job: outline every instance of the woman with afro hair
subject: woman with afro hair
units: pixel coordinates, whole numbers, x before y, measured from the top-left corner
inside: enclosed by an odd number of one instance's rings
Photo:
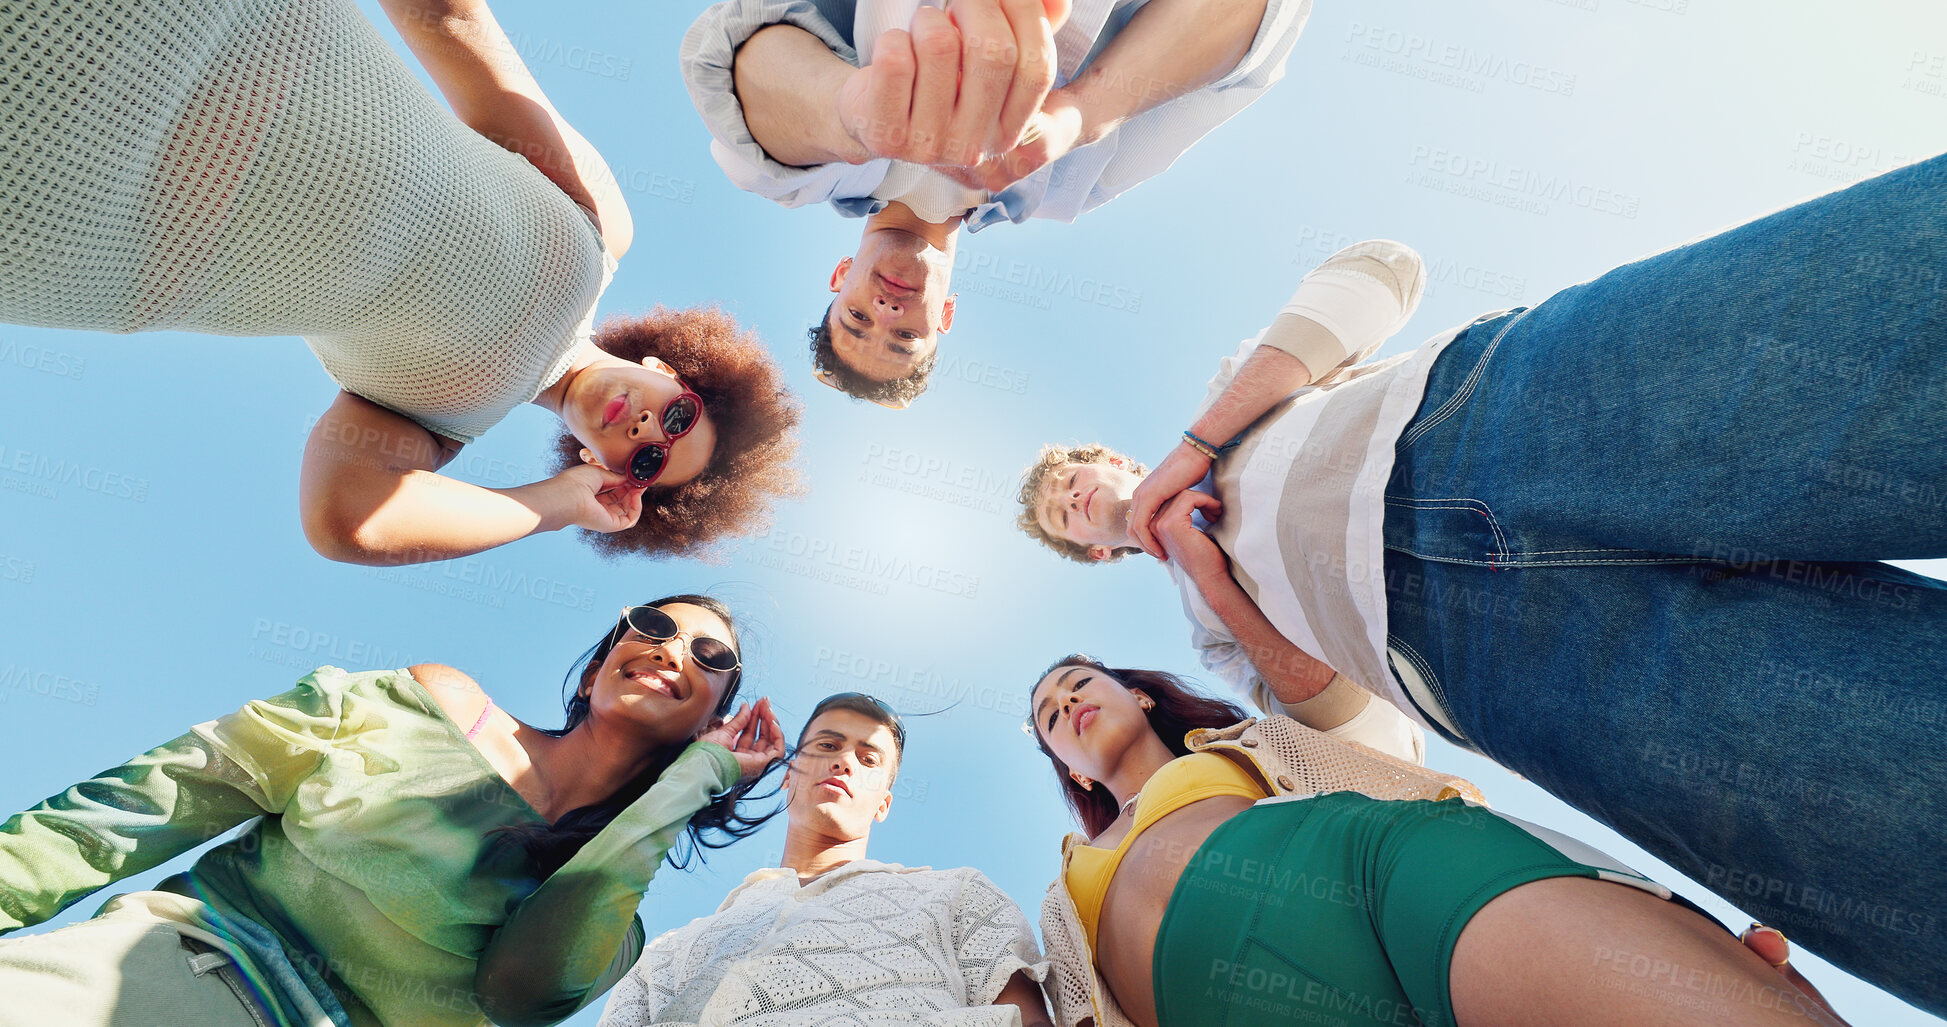
[[[0,322],[123,333],[169,330],[240,336],[301,336],[342,391],[312,429],[304,455],[299,499],[305,537],[328,559],[394,565],[460,557],[569,525],[595,532],[605,553],[695,554],[725,536],[761,529],[770,500],[798,490],[789,461],[799,411],[760,341],[717,310],[661,311],[594,329],[594,307],[634,235],[629,210],[603,159],[553,108],[482,0],[381,0],[387,15],[449,103],[442,107],[351,0],[115,0],[80,6],[55,0],[19,0],[0,22],[8,90],[0,112]],[[557,414],[571,437],[568,466],[541,482],[491,490],[439,474],[460,448],[529,401]]]

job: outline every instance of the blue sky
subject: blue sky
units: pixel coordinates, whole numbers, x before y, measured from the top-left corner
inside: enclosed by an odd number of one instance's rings
[[[1160,176],[1074,224],[1002,225],[962,241],[956,284],[961,303],[930,394],[905,414],[847,402],[810,380],[802,333],[824,306],[828,269],[854,246],[858,226],[821,208],[790,211],[732,189],[707,156],[707,136],[684,95],[673,57],[694,5],[504,2],[494,10],[558,107],[601,149],[628,191],[637,238],[600,307],[610,313],[717,301],[770,340],[806,401],[804,465],[814,490],[722,563],[599,561],[570,534],[527,540],[466,561],[383,572],[328,563],[309,551],[296,525],[297,457],[309,425],[336,391],[299,340],[97,335],[0,326],[0,714],[13,739],[0,758],[0,808],[12,811],[327,663],[359,669],[437,660],[465,668],[518,717],[558,724],[561,674],[624,605],[673,591],[712,590],[744,614],[749,688],[773,696],[793,732],[815,699],[833,690],[869,689],[918,717],[892,815],[871,844],[886,861],[981,867],[1034,915],[1069,823],[1046,765],[1016,728],[1036,673],[1059,655],[1081,649],[1120,664],[1197,671],[1175,593],[1155,566],[1076,567],[1037,550],[1010,526],[1017,473],[1042,441],[1106,441],[1153,461],[1174,441],[1218,359],[1271,318],[1303,272],[1346,241],[1390,235],[1425,253],[1432,281],[1418,317],[1381,352],[1394,353],[1484,311],[1528,303],[1627,261],[1947,147],[1947,7],[1915,3],[1741,5],[1718,0],[1387,0],[1319,4],[1279,86]],[[1473,778],[1499,808],[1589,841],[1676,887],[1739,929],[1750,918],[1506,771],[1435,741],[1428,763]],[[782,823],[697,870],[659,876],[641,912],[652,933],[707,912],[745,872],[777,860]],[[461,455],[458,473],[493,486],[544,475],[550,417],[527,407]],[[1796,960],[1855,1024],[1934,1021],[1800,951]],[[36,476],[41,457],[82,468],[73,482]],[[1947,560],[1912,566],[1940,577]]]

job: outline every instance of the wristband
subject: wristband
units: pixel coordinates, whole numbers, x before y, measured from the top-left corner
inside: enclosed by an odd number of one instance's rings
[[[1234,438],[1230,441],[1221,445],[1214,444],[1198,436],[1192,430],[1187,430],[1183,433],[1186,438],[1190,439],[1208,449],[1219,453],[1231,450],[1240,444],[1240,438]]]
[[[1209,446],[1190,432],[1186,431],[1183,435],[1185,443],[1189,445],[1208,459],[1214,462],[1218,455],[1217,451]]]

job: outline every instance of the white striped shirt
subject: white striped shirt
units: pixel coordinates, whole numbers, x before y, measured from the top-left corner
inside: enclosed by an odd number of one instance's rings
[[[1208,531],[1230,558],[1232,576],[1287,640],[1427,727],[1432,727],[1387,667],[1387,602],[1383,552],[1384,495],[1393,464],[1395,443],[1418,409],[1433,362],[1462,329],[1456,326],[1410,352],[1356,367],[1385,341],[1378,338],[1315,383],[1293,393],[1252,425],[1213,468],[1214,490],[1224,514]],[[1184,574],[1171,565],[1203,664],[1269,712],[1281,712],[1265,704],[1269,691],[1242,648]],[[1197,416],[1209,407],[1265,338],[1262,331],[1223,360]]]
[[[724,0],[707,9],[686,34],[679,56],[691,99],[713,135],[712,154],[735,185],[791,207],[826,201],[846,216],[865,217],[885,207],[886,200],[873,196],[895,167],[890,159],[796,167],[775,162],[751,136],[734,89],[732,69],[736,50],[761,27],[787,22],[812,33],[849,64],[865,64],[854,41],[876,39],[877,30],[908,25],[921,0],[796,0]],[[1074,151],[971,209],[965,224],[971,232],[1002,221],[1020,222],[1032,216],[1068,222],[1163,170],[1204,135],[1254,101],[1283,76],[1285,62],[1310,13],[1313,0],[1270,0],[1250,50],[1232,71],[1211,85],[1161,104],[1129,120],[1100,141]],[[1122,29],[1147,0],[1076,0],[1070,18],[1056,34],[1058,84],[1065,84],[1082,71],[1097,47]]]

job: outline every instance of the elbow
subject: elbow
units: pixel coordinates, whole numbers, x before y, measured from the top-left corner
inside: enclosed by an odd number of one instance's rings
[[[327,500],[320,502],[307,502],[301,514],[302,528],[307,541],[320,556],[336,562],[366,565],[377,565],[401,562],[386,550],[379,532],[374,529],[372,511],[351,509],[349,504]]]
[[[527,974],[495,972],[484,963],[476,975],[475,986],[476,996],[481,1013],[497,1027],[551,1027],[566,1020],[586,1004],[580,997],[548,996],[534,994],[531,990],[532,968]],[[528,982],[531,987],[522,987],[522,981]]]

